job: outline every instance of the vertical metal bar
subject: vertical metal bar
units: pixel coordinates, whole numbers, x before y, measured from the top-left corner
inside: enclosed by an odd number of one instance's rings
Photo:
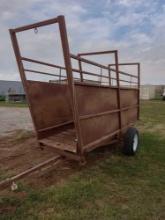
[[[100,68],[100,86],[102,82],[102,68]]]
[[[21,81],[22,79],[23,86],[25,90],[26,96],[28,103],[32,118],[34,126],[37,136],[38,139],[38,133],[37,131],[35,122],[34,117],[31,106],[29,97],[28,93],[27,82],[25,72],[23,67],[23,63],[21,57],[21,55],[17,39],[16,34],[14,30],[11,29],[9,30],[12,43],[12,44],[14,51],[17,63],[18,68],[20,73]]]
[[[70,90],[72,100],[73,118],[75,124],[75,128],[77,135],[78,140],[77,149],[77,153],[80,155],[82,155],[82,148],[83,144],[81,130],[79,116],[77,103],[75,87],[73,78],[71,60],[69,46],[67,35],[67,33],[64,16],[59,16],[58,18],[59,22],[59,26],[61,39],[65,64],[67,76],[68,81],[68,85]]]
[[[109,79],[109,86],[111,86],[111,71],[109,67],[108,71]]]
[[[116,72],[117,88],[117,100],[119,112],[119,124],[120,134],[121,136],[122,122],[122,118],[121,103],[121,98],[120,83],[119,72],[118,57],[118,51],[115,51],[114,56],[115,54],[115,64]]]
[[[80,73],[80,81],[83,82],[83,78],[82,65],[80,58],[78,61]],[[79,54],[78,57],[80,57]]]
[[[62,71],[60,67],[59,72],[59,81],[61,84],[61,71]]]
[[[137,118],[140,119],[140,63],[136,64],[138,65],[138,111]]]

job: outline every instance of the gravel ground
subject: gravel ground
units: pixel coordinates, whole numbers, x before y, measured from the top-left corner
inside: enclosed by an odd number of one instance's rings
[[[33,130],[33,126],[29,110],[28,108],[24,108],[6,107],[0,107],[0,136],[8,135],[9,134],[16,130],[22,129],[29,130]]]

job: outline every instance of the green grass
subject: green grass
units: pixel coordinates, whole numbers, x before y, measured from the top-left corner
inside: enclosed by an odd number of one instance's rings
[[[82,169],[74,174],[60,186],[53,186],[42,189],[35,190],[26,186],[21,186],[20,189],[26,196],[22,198],[17,197],[18,192],[9,196],[2,196],[0,200],[0,207],[8,209],[2,213],[0,219],[4,220],[11,219],[24,219],[29,220],[36,219],[43,220],[47,219],[58,220],[141,220],[165,220],[165,135],[163,135],[161,125],[165,124],[165,102],[157,101],[142,102],[141,117],[141,121],[137,124],[141,132],[141,147],[139,153],[134,157],[127,157],[122,155],[119,150],[115,150],[111,156],[99,161],[91,166]],[[96,155],[93,153],[93,158]]]
[[[9,103],[4,101],[0,101],[0,107],[27,107],[27,104],[25,103],[21,103],[15,102],[17,103],[12,102],[14,103]]]
[[[152,101],[142,101],[141,108],[141,119],[138,124],[140,125],[140,128],[142,132],[144,132],[149,131],[147,132],[157,133],[163,137],[165,137],[165,102],[163,101],[158,100],[154,100]]]

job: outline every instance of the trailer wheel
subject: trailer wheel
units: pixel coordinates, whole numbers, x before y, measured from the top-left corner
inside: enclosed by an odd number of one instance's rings
[[[135,155],[139,147],[139,133],[137,129],[133,127],[129,127],[127,131],[124,136],[124,140],[123,153],[126,155],[132,156]]]

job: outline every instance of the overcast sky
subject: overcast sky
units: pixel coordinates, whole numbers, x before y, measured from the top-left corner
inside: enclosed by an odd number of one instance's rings
[[[66,20],[71,52],[76,53],[84,51],[103,50],[118,49],[120,53],[120,62],[136,61],[141,63],[142,77],[142,83],[155,84],[165,84],[165,0],[86,0],[14,0],[0,0],[0,11],[1,15],[0,28],[0,80],[19,80],[19,76],[14,56],[8,31],[8,29],[50,18],[60,15],[64,15]],[[29,33],[28,37],[24,43],[25,49],[30,50],[37,56],[43,54],[46,58],[51,58],[54,38],[49,36],[47,31],[41,33],[40,38],[43,42],[40,48],[37,46],[34,51],[34,46],[31,46],[32,38]],[[43,46],[50,46],[50,50],[46,52]],[[57,56],[57,51],[55,55]]]

